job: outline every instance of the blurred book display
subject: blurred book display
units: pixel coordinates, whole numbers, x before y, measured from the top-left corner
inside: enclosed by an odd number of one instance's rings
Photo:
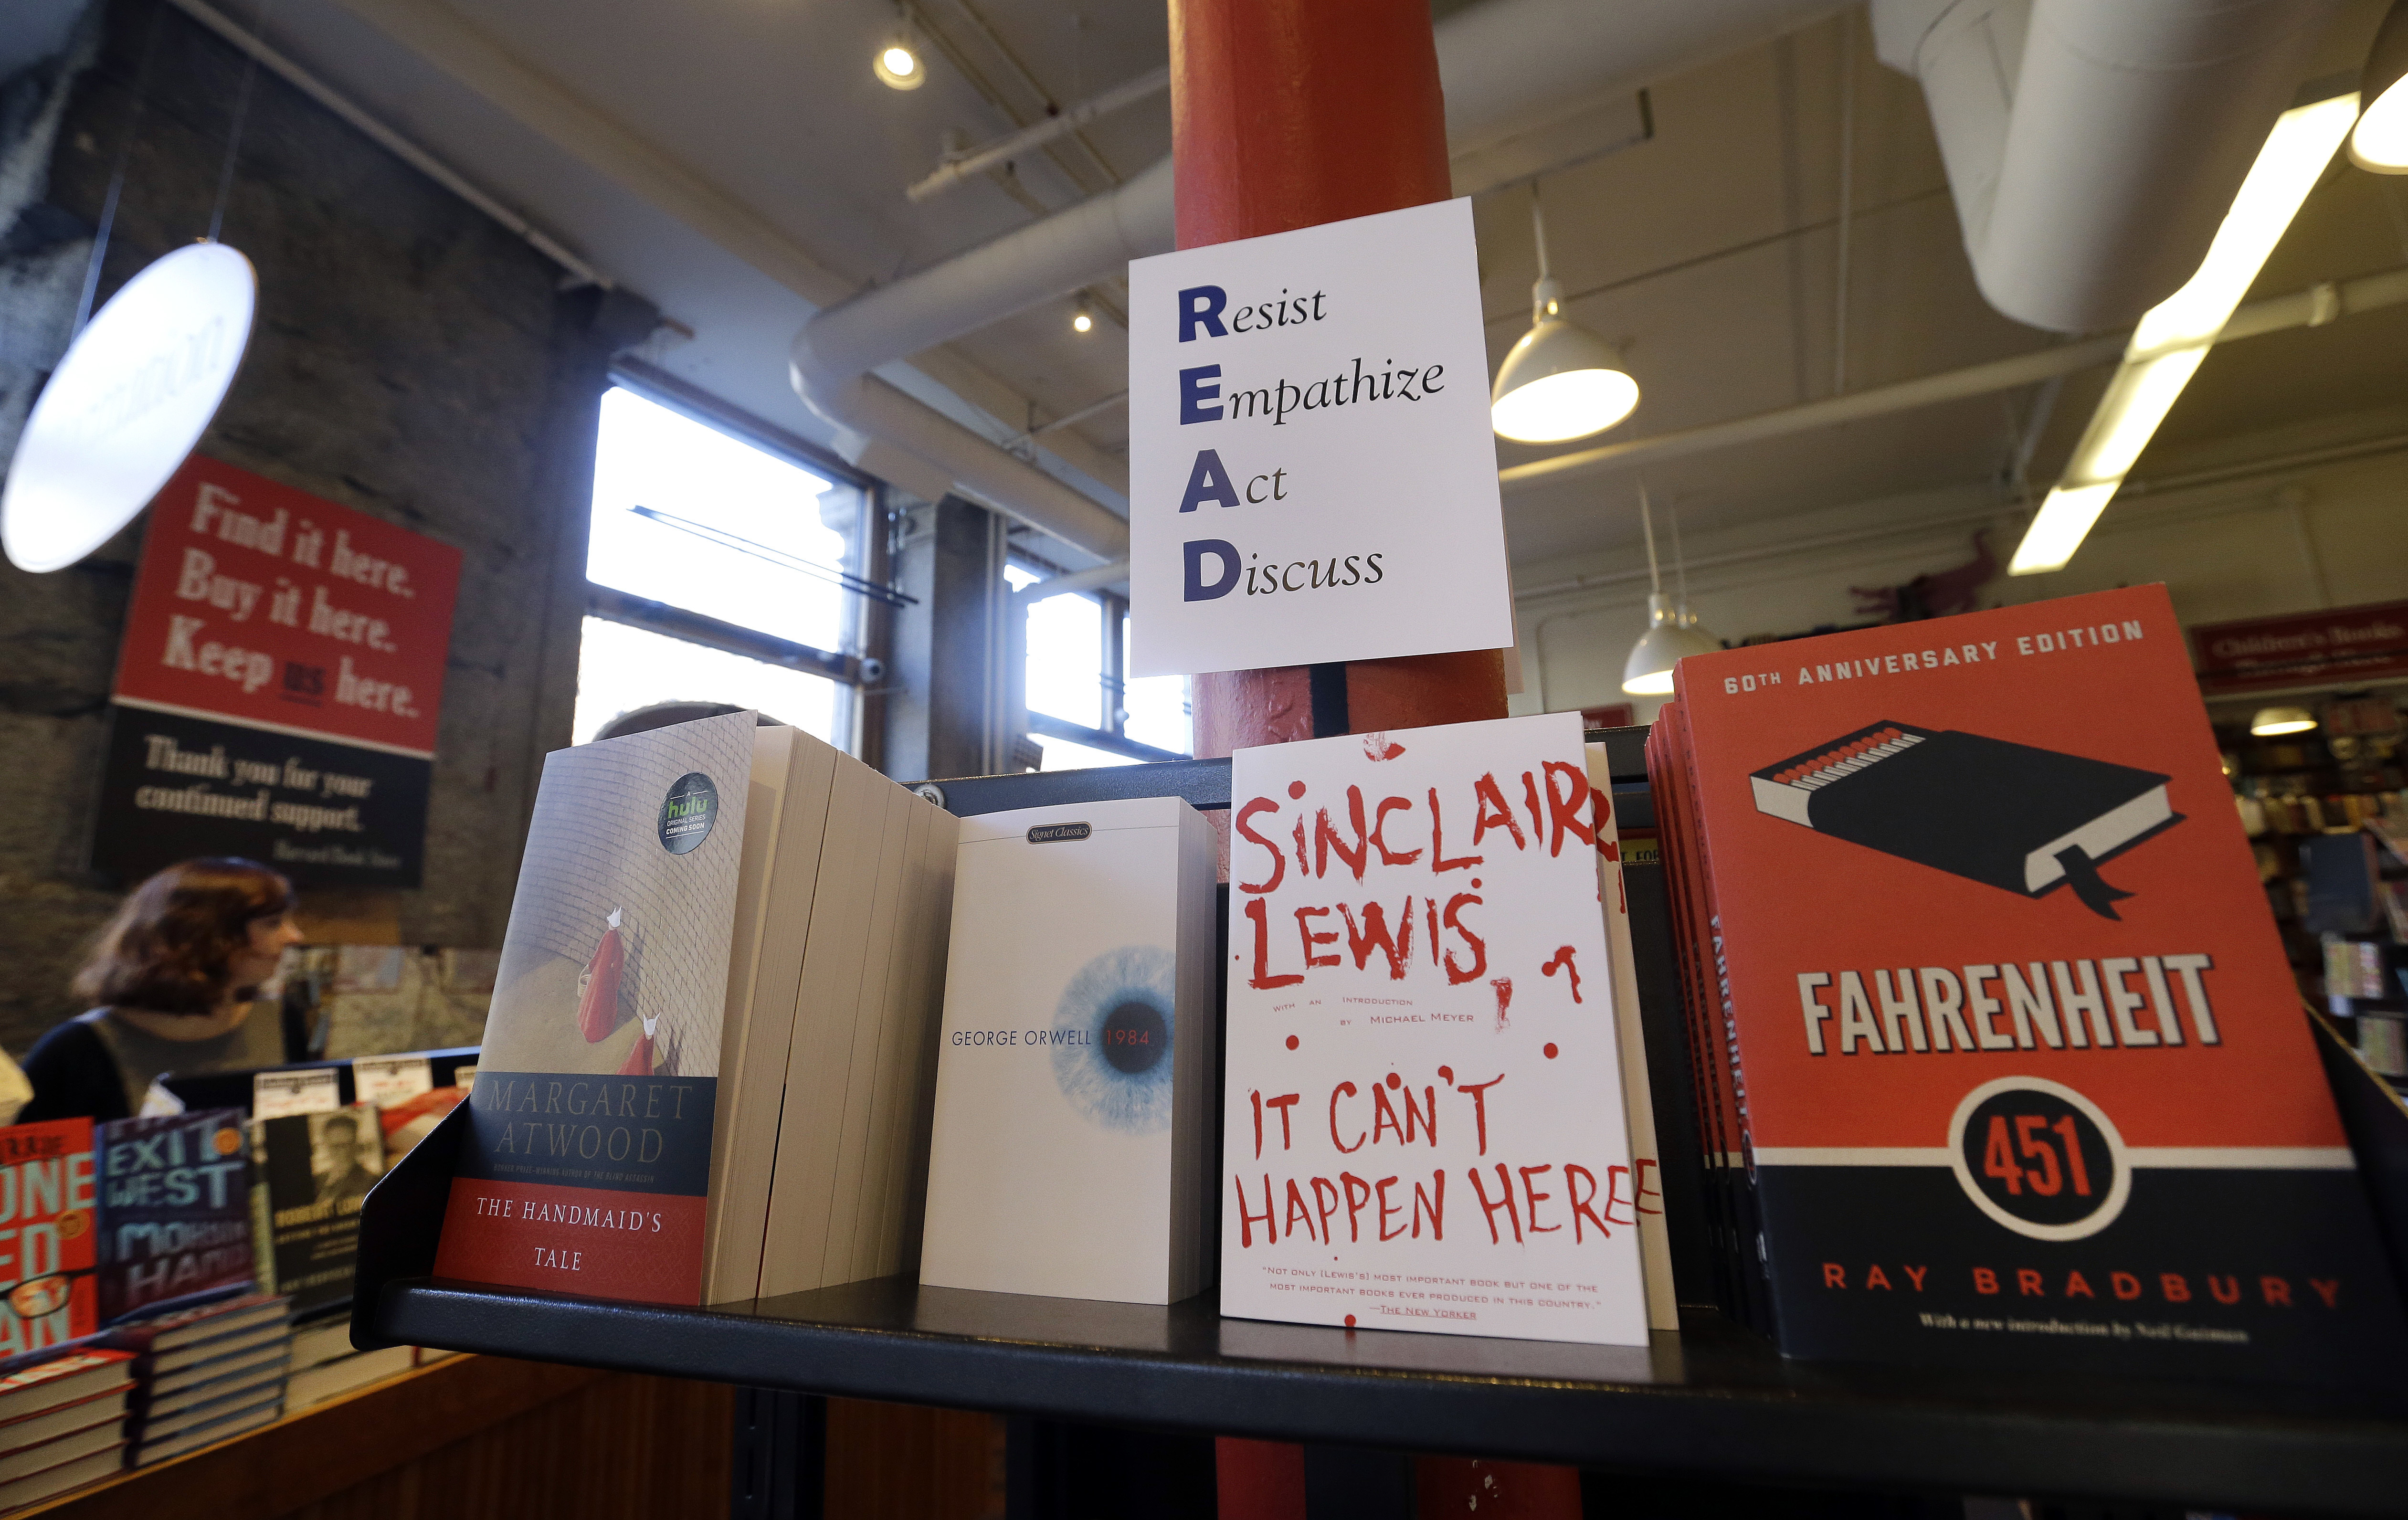
[[[2369,1374],[2406,1350],[2399,1299],[2227,786],[2166,593],[2144,587],[1686,658],[1650,737],[1650,766],[1675,877],[1696,1060],[1727,1097],[1713,1106],[1727,1187],[1720,1200],[1739,1312],[1793,1355],[2318,1382]],[[2368,868],[2358,858],[2327,875],[2329,900],[2364,913]]]
[[[126,1427],[128,1467],[147,1465],[274,1420],[280,1414],[292,1337],[291,1300],[280,1296],[253,1293],[143,1320],[110,1331],[106,1343],[135,1355],[137,1382]]]
[[[301,1317],[350,1301],[356,1260],[359,1212],[367,1193],[385,1169],[383,1129],[375,1104],[355,1103],[327,1111],[289,1114],[254,1121],[252,1127],[252,1202],[255,1238],[263,1243],[256,1266],[264,1288],[291,1296],[294,1313]]]
[[[90,1346],[12,1359],[0,1369],[0,1509],[15,1509],[108,1475],[123,1464],[128,1400],[135,1388],[135,1357],[126,1351]]]
[[[6,1312],[0,1312],[0,1359],[36,1353],[92,1333],[100,1324],[95,1278],[97,1230],[93,1127],[88,1119],[73,1118],[0,1128],[0,1195],[10,1207],[0,1225],[0,1291],[6,1294]]]
[[[442,1235],[437,1270],[449,1277],[668,1303],[719,1302],[898,1271],[913,1255],[924,1149],[954,829],[953,818],[819,740],[745,712],[558,751],[546,761]]]
[[[102,1193],[98,1295],[100,1318],[109,1325],[158,1308],[249,1283],[253,1275],[251,1214],[243,1116],[238,1110],[216,1110],[163,1117],[135,1118],[101,1125],[96,1135]]]
[[[497,951],[392,945],[300,945],[287,951],[277,981],[262,993],[278,998],[299,1041],[289,1053],[337,1058],[480,1044],[500,955]]]

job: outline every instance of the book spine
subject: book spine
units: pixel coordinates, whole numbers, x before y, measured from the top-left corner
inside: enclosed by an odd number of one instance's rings
[[[1663,711],[1650,728],[1647,745],[1651,784],[1658,819],[1659,845],[1673,925],[1683,1031],[1689,1054],[1713,1266],[1716,1306],[1733,1319],[1744,1320],[1737,1274],[1738,1239],[1725,1161],[1730,1150],[1724,1128],[1726,1111],[1719,1090],[1719,1062],[1705,1017],[1704,982],[1698,972],[1697,917],[1698,894],[1683,782],[1672,743],[1673,725]]]

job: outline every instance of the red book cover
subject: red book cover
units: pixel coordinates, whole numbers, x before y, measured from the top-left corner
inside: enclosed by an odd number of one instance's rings
[[[92,1123],[84,1117],[0,1128],[0,1293],[5,1293],[7,1312],[0,1314],[0,1358],[37,1351],[93,1333],[97,1326],[95,1284],[94,1163]]]
[[[2196,1375],[2326,1378],[2390,1366],[2407,1345],[2398,1299],[2231,798],[2169,596],[2150,586],[1691,657],[1677,671],[1698,827],[1718,921],[1710,925],[1736,1040],[1734,1087],[1742,1110],[1781,1341],[1791,1354]]]

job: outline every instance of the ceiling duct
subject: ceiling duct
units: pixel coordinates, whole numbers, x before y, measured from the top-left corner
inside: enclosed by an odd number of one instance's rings
[[[2288,106],[2312,50],[2336,9],[2335,0],[1872,0],[1870,14],[1879,57],[1922,83],[1978,285],[1994,308],[2037,328],[2087,333],[2130,324],[2195,272],[2276,117]]]
[[[1168,158],[1113,190],[933,266],[830,307],[807,323],[792,347],[792,380],[804,402],[849,434],[848,458],[917,494],[933,496],[951,484],[1106,560],[1126,557],[1126,523],[1041,469],[879,380],[868,371],[982,329],[1019,311],[1122,272],[1127,261],[1174,247],[1171,166]],[[1839,8],[1827,0],[1488,0],[1440,23],[1436,36],[1452,151],[1459,158],[1596,108],[1597,102],[1778,35]]]

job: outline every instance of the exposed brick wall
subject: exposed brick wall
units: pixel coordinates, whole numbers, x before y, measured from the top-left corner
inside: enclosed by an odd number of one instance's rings
[[[543,753],[569,741],[595,416],[611,351],[644,335],[650,308],[592,289],[561,293],[557,266],[262,68],[258,73],[222,236],[259,267],[260,310],[247,362],[201,451],[459,547],[466,558],[447,681],[422,889],[338,913],[396,923],[402,941],[498,946]],[[0,461],[5,461],[32,394],[64,345],[114,164],[128,136],[137,69],[155,25],[155,53],[98,290],[102,299],[150,261],[207,231],[244,56],[159,0],[90,0],[82,69],[75,49],[0,84]],[[82,942],[117,900],[112,885],[83,869],[103,745],[106,700],[141,529],[138,522],[81,566],[37,578],[0,564],[0,765],[11,799],[0,811],[0,1042],[17,1055],[72,1007],[65,985]]]

